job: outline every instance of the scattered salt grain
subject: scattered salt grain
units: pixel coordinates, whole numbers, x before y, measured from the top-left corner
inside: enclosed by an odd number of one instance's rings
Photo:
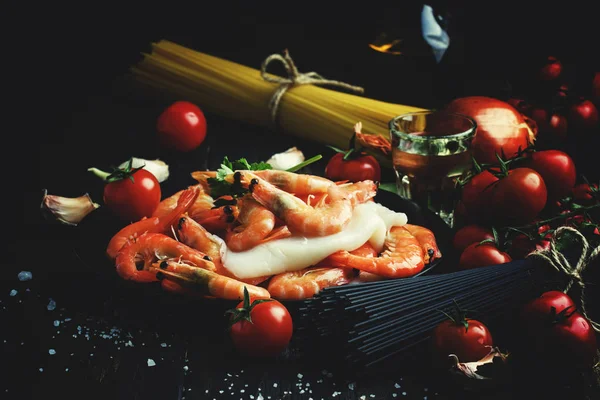
[[[161,343],[161,345],[160,343],[161,347],[165,348],[166,346],[167,348],[167,344],[165,343]]]
[[[240,393],[244,393],[246,391],[244,389],[240,389]]]
[[[393,393],[392,395],[393,397],[397,397],[397,393]]]
[[[304,376],[300,373],[297,374],[298,379],[302,379],[303,377]]]
[[[350,383],[349,382],[348,387],[350,390],[354,390],[355,388],[355,383]]]
[[[188,371],[189,369],[189,367],[187,366],[185,366],[183,367],[184,371]]]
[[[274,382],[273,387],[277,388],[275,387],[278,387],[278,385],[279,384],[275,383]]]
[[[254,396],[253,395],[249,395],[249,398],[252,400],[254,399]]]
[[[51,297],[47,306],[47,310],[51,311],[55,310],[56,306],[56,303]]]
[[[43,368],[39,368],[39,372],[43,372]]]
[[[155,361],[154,360],[149,358],[147,361],[147,363],[148,367],[152,367],[156,365]]]
[[[65,372],[68,372],[69,370],[69,368],[65,368]]]
[[[59,320],[55,320],[53,323],[54,326],[57,327],[60,325],[60,321]]]
[[[407,392],[402,392],[402,395],[405,396],[407,395]]]
[[[370,394],[370,397],[373,398],[376,396],[374,394]]]
[[[219,390],[219,393],[222,394],[225,392],[223,390]]]
[[[48,353],[51,355],[55,355],[56,353],[57,352],[53,349],[49,349]]]
[[[21,271],[20,273],[19,271],[18,277],[19,281],[27,281],[32,279],[32,273],[29,271]]]
[[[257,397],[257,400],[264,400],[263,396],[259,393]]]
[[[16,296],[18,292],[16,291],[18,290],[13,289],[11,290],[9,295],[12,297]]]
[[[397,383],[395,383],[394,386],[395,388],[399,389],[401,386]]]
[[[68,322],[72,320],[72,319],[68,317],[64,319],[64,322]]]
[[[359,400],[366,400],[366,396],[365,395],[361,395],[363,396],[360,396]]]

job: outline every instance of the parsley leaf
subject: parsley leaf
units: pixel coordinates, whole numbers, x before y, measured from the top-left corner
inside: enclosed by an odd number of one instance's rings
[[[228,195],[234,198],[241,197],[249,191],[243,188],[239,183],[230,183],[225,180],[226,176],[233,174],[237,170],[250,170],[255,171],[272,169],[271,165],[265,162],[249,163],[244,157],[232,162],[225,156],[218,170],[215,178],[208,178],[207,181],[210,187],[212,197],[217,198],[223,196]]]

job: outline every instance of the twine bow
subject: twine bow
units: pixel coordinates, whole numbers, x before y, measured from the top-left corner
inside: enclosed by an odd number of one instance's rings
[[[365,92],[362,87],[355,86],[339,81],[326,79],[316,72],[300,73],[291,58],[287,49],[286,49],[283,56],[276,54],[271,55],[264,60],[261,66],[261,77],[266,81],[279,84],[279,86],[273,95],[269,103],[269,108],[271,111],[271,116],[273,123],[276,123],[277,113],[279,104],[284,93],[293,86],[309,84],[316,85],[329,85],[346,89],[361,94]],[[278,61],[282,63],[286,70],[288,77],[286,78],[267,74],[267,66],[274,61]]]
[[[600,324],[590,319],[587,314],[585,300],[585,290],[586,286],[582,277],[583,272],[592,261],[600,255],[600,245],[590,251],[590,246],[587,240],[583,234],[572,227],[564,226],[557,228],[550,243],[550,247],[546,250],[531,253],[528,257],[535,257],[543,259],[559,272],[566,276],[569,280],[563,292],[566,293],[576,284],[580,287],[580,311],[589,322],[596,332],[600,332]],[[577,263],[574,267],[561,252],[557,250],[557,246],[558,238],[567,231],[573,233],[580,242],[582,247],[580,256]]]

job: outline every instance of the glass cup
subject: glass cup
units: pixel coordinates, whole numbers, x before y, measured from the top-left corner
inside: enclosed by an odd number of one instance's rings
[[[424,111],[404,114],[393,118],[389,123],[392,148],[392,161],[396,176],[397,191],[400,196],[411,200],[423,207],[427,207],[441,217],[451,228],[454,224],[454,210],[459,198],[457,183],[458,179],[465,176],[472,167],[471,145],[477,126],[473,119],[465,115],[440,111]]]

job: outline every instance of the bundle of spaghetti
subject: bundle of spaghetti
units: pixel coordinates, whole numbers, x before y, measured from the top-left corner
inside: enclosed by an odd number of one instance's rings
[[[152,44],[152,52],[143,54],[143,59],[131,68],[135,80],[157,89],[166,91],[182,99],[194,102],[205,111],[247,123],[262,126],[271,129],[277,126],[283,133],[329,145],[346,148],[353,133],[353,126],[362,121],[363,133],[380,135],[388,139],[388,123],[394,117],[403,113],[422,110],[421,108],[384,102],[311,84],[294,85],[284,93],[277,109],[276,125],[272,119],[269,104],[279,85],[263,79],[259,70],[193,50],[166,40]]]
[[[395,356],[400,358],[414,348],[426,344],[430,339],[431,331],[441,322],[447,318],[441,311],[449,313],[455,302],[463,309],[474,310],[485,317],[486,322],[498,317],[531,296],[537,282],[532,276],[533,262],[518,261],[507,264],[449,273],[328,288],[305,302],[300,308],[300,315],[297,330],[313,347],[316,343],[321,348],[329,348],[330,354],[342,358],[343,363],[370,367]]]

